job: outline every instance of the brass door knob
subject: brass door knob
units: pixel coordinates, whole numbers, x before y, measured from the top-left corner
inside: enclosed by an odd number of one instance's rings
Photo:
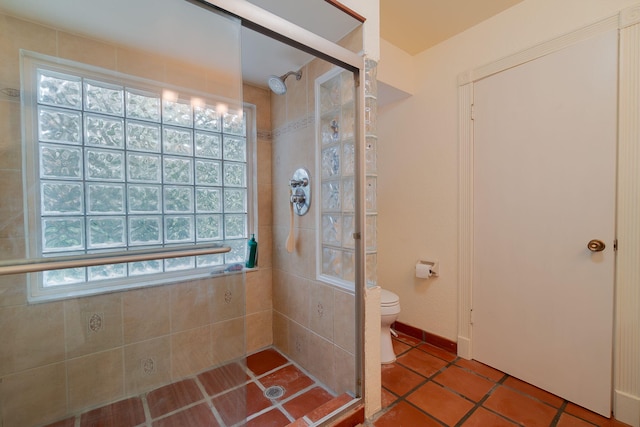
[[[595,252],[600,252],[604,250],[606,246],[605,243],[600,240],[594,239],[589,241],[587,246],[590,251]]]

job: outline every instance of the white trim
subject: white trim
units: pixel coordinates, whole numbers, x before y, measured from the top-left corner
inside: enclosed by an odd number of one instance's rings
[[[614,390],[614,405],[615,411],[614,411],[616,420],[620,421],[634,427],[640,426],[640,397],[630,395],[618,390]]]
[[[459,280],[458,301],[458,355],[467,359],[472,358],[471,339],[472,332],[471,323],[472,279],[473,267],[472,263],[473,249],[473,123],[471,117],[471,110],[473,102],[473,85],[469,83],[459,88],[459,171],[458,187],[459,206],[458,221],[459,227],[458,240],[458,276]],[[469,344],[462,346],[460,342],[465,341]],[[465,352],[460,351],[465,347]]]
[[[549,41],[541,43],[537,45],[493,62],[463,73],[458,76],[458,85],[460,86],[477,81],[481,79],[497,73],[533,60],[560,50],[577,43],[590,37],[610,30],[618,28],[619,20],[619,16],[617,15],[594,23],[586,27],[582,28]]]
[[[638,184],[640,180],[640,83],[637,77],[640,73],[640,6],[621,12],[621,22],[630,23],[630,16],[634,17],[634,25],[628,25],[620,30],[619,47],[618,166],[617,211],[617,234],[619,242],[616,263],[615,324],[614,335],[614,411],[617,419],[633,426],[640,427],[640,313],[637,308],[640,301],[640,266],[638,262],[640,255],[640,228],[637,223],[640,216],[640,194]]]

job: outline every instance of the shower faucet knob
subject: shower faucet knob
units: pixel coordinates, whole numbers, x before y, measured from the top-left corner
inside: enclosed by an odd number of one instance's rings
[[[293,188],[302,187],[306,187],[308,184],[308,180],[307,178],[303,178],[299,180],[291,179],[290,182],[290,186]]]

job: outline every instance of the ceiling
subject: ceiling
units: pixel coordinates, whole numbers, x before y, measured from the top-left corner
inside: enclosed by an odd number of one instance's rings
[[[499,13],[524,0],[380,0],[380,27],[381,37],[390,43],[412,55],[419,53]]]
[[[224,52],[225,40],[212,40],[206,36],[206,29],[216,25],[214,14],[206,14],[196,5],[179,0],[81,0],[0,0],[0,9],[13,15],[55,27],[117,43],[138,45],[136,47],[173,54],[182,59],[197,58],[201,61],[215,53],[223,52],[232,62],[237,53]],[[523,0],[380,0],[381,14],[381,37],[412,55],[416,54],[506,9]],[[292,70],[297,70],[312,59],[309,55],[245,28],[241,29],[241,54],[243,81],[266,87],[268,75],[280,75]],[[357,27],[360,23],[323,0],[248,0],[252,3],[332,41],[337,41]]]

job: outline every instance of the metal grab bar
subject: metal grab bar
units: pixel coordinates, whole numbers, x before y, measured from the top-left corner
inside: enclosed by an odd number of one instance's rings
[[[0,262],[0,275],[6,275],[28,273],[71,268],[142,261],[204,255],[225,253],[230,251],[231,247],[216,245],[203,245],[175,246],[167,248],[159,248],[101,253],[44,258],[10,260]]]

